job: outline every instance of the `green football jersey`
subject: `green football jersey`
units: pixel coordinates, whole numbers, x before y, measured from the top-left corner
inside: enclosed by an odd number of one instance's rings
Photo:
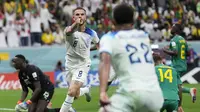
[[[155,66],[157,77],[158,75],[158,80],[164,96],[164,99],[173,100],[179,100],[178,89],[178,84],[177,75],[178,77],[176,70],[173,68],[172,67],[161,64],[156,66]]]
[[[181,72],[185,72],[187,69],[187,59],[186,55],[188,48],[187,42],[185,40],[182,36],[177,35],[173,37],[170,42],[170,50],[175,50],[179,53],[178,54],[177,56],[172,56],[172,65],[177,71]]]

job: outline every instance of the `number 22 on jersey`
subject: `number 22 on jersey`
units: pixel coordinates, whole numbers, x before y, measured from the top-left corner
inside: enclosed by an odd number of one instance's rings
[[[153,63],[152,57],[150,53],[151,53],[150,50],[150,48],[148,47],[149,46],[143,43],[141,43],[139,47],[141,47],[139,48],[138,48],[132,45],[128,44],[126,46],[126,51],[129,52],[130,52],[129,59],[131,64],[138,63],[142,63],[141,58],[144,58],[146,63]],[[138,57],[134,55],[139,51],[137,50],[141,48],[142,50],[144,50],[144,55],[143,56],[145,57]]]
[[[158,70],[160,75],[160,82],[164,82],[165,78],[166,79],[170,82],[168,83],[172,83],[173,79],[172,73],[172,69],[167,69],[163,74],[163,69],[159,68]]]

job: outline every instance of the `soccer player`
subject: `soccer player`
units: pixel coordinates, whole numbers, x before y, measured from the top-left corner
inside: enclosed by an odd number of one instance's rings
[[[171,33],[173,36],[173,37],[170,42],[170,45],[163,48],[163,51],[168,54],[171,55],[172,66],[175,68],[178,73],[178,81],[180,85],[182,85],[181,76],[185,75],[184,74],[187,70],[187,59],[188,49],[188,45],[185,39],[180,35],[182,31],[182,28],[180,24],[174,24],[172,28]],[[185,93],[190,93],[190,94],[192,97],[192,102],[194,103],[196,100],[196,92],[197,92],[196,88],[190,88],[182,87],[182,92]]]
[[[131,5],[127,4],[120,4],[115,7],[113,13],[114,23],[116,27],[116,32],[111,32],[106,34],[101,38],[99,51],[100,53],[100,62],[99,66],[100,84],[100,103],[102,107],[99,111],[110,112],[158,112],[162,106],[163,100],[162,92],[159,86],[158,80],[156,75],[152,56],[151,52],[150,41],[147,34],[145,32],[133,29],[133,23],[134,11]],[[112,96],[110,101],[106,92],[111,63],[115,71],[117,77],[119,81],[119,87],[116,93]]]
[[[23,91],[22,92],[21,98],[17,103],[16,107],[16,111],[18,111],[22,109],[24,110],[28,109],[28,112],[56,112],[60,111],[57,109],[57,111],[53,109],[48,109],[46,108],[52,97],[54,92],[54,86],[52,82],[49,79],[37,66],[31,65],[28,64],[25,57],[23,55],[19,54],[20,55],[17,55],[12,59],[11,64],[17,71],[18,69],[18,75],[22,88]],[[26,98],[28,94],[28,88],[30,88],[33,92],[32,96],[29,100],[25,101]]]
[[[90,91],[90,86],[87,86],[83,88],[81,88],[85,82],[88,72],[89,71],[91,62],[90,57],[90,49],[94,49],[95,48],[91,48],[91,43],[98,44],[99,40],[97,33],[93,30],[86,27],[86,13],[85,9],[79,7],[73,10],[73,18],[74,22],[72,25],[65,28],[66,39],[66,43],[67,51],[65,59],[66,59],[66,73],[68,77],[68,82],[70,82],[70,84],[66,98],[62,105],[60,112],[68,112],[72,105],[75,97],[77,98],[85,94],[86,98],[87,101],[90,102],[91,98],[89,91]]]
[[[181,86],[178,87],[178,77],[177,73],[175,69],[169,66],[164,65],[162,62],[162,58],[159,54],[155,54],[154,52],[153,56],[153,60],[154,58],[156,72],[160,86],[162,90],[164,97],[165,100],[164,101],[163,107],[161,108],[161,112],[163,112],[165,109],[168,112],[177,112],[179,108],[179,112],[182,110],[181,104],[182,102],[182,93]]]

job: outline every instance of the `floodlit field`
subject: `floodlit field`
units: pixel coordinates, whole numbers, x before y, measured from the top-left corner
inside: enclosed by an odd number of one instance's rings
[[[97,87],[93,87],[91,92],[93,97],[92,96],[92,101],[88,103],[88,102],[85,101],[85,97],[84,96],[74,102],[73,106],[77,111],[78,112],[97,112],[99,107],[98,103],[99,99],[99,88]],[[8,90],[4,91],[0,91],[0,112],[6,112],[10,111],[11,112],[16,112],[11,110],[15,108],[16,102],[17,102],[21,95],[21,91],[19,90]],[[196,103],[192,103],[191,101],[191,97],[187,94],[184,94],[183,97],[183,108],[185,112],[200,112],[200,105],[199,107],[200,102],[199,97],[200,99],[200,94],[198,94],[197,101]],[[60,107],[65,98],[66,94],[66,89],[56,89],[55,92],[52,102],[53,103],[53,107]],[[109,95],[110,95],[115,92],[116,87],[111,87],[109,90]],[[190,87],[195,87],[198,89],[200,88],[200,84],[196,85],[191,85],[185,84],[185,86]]]

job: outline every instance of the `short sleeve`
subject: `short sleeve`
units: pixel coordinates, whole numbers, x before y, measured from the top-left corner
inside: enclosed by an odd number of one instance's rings
[[[100,53],[105,52],[111,54],[112,54],[112,50],[111,37],[110,37],[106,35],[102,37],[100,41],[99,52]]]
[[[170,42],[170,46],[171,50],[177,50],[177,43],[173,40]]]
[[[99,43],[99,39],[97,33],[94,31],[93,30],[93,35],[92,42],[96,44],[97,43]]]

